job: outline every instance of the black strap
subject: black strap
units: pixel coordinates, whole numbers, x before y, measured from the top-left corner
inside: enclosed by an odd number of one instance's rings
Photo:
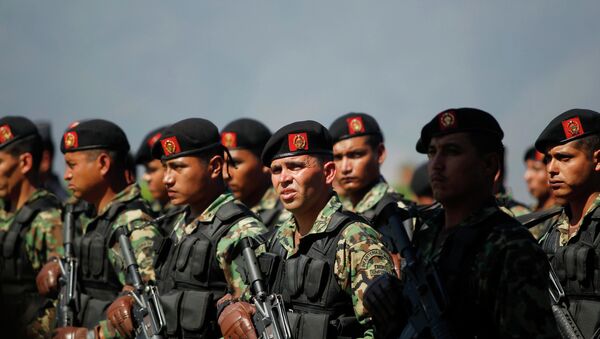
[[[556,206],[558,207],[553,207],[548,209],[534,212],[522,215],[515,218],[526,228],[530,228],[537,225],[542,222],[561,213],[565,209],[561,206]]]

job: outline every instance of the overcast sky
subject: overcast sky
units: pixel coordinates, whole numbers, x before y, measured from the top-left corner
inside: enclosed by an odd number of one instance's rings
[[[531,202],[522,181],[522,156],[551,118],[572,107],[600,109],[600,1],[162,1],[0,1],[0,108],[3,115],[12,114],[51,120],[56,141],[70,121],[87,118],[106,118],[123,126],[135,150],[149,129],[190,117],[208,118],[220,128],[238,117],[252,117],[264,121],[273,131],[294,120],[314,119],[328,126],[337,116],[350,111],[368,112],[377,118],[384,131],[389,154],[384,171],[392,181],[399,164],[426,160],[413,149],[422,126],[441,110],[451,107],[475,106],[493,114],[504,128],[509,155],[509,184],[518,200]],[[56,169],[62,174],[62,159],[58,159]]]

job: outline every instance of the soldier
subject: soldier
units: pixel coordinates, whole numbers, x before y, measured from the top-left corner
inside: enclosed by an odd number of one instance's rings
[[[47,122],[38,122],[36,125],[42,139],[43,149],[39,173],[42,186],[51,192],[63,202],[66,201],[69,195],[63,186],[58,177],[53,171],[53,164],[55,149],[51,133],[50,124]]]
[[[386,157],[386,151],[383,135],[376,120],[368,114],[362,113],[348,113],[335,120],[329,128],[333,141],[333,159],[336,166],[336,181],[343,194],[340,198],[345,209],[359,214],[364,217],[382,234],[385,247],[395,254],[393,255],[395,269],[399,272],[400,262],[397,252],[390,238],[390,228],[389,219],[392,214],[397,214],[401,215],[400,219],[406,219],[408,215],[405,210],[413,203],[405,199],[388,184],[381,174],[380,168]]]
[[[600,215],[600,139],[600,113],[584,109],[572,109],[561,114],[552,120],[542,132],[535,143],[536,149],[545,155],[548,160],[547,168],[550,186],[558,203],[565,206],[560,215],[554,219],[548,232],[542,237],[541,244],[548,256],[559,278],[568,300],[569,310],[584,338],[598,337],[600,330],[600,238],[598,230]]]
[[[36,293],[35,275],[48,259],[62,254],[62,227],[60,203],[57,197],[39,186],[39,168],[42,155],[42,142],[36,126],[27,118],[14,116],[7,116],[0,119],[0,197],[8,202],[9,209],[0,211],[0,256],[0,280],[1,300],[4,311],[10,310],[8,325],[15,326],[18,321],[19,327],[29,323],[36,318],[47,301]]]
[[[268,167],[264,166],[260,158],[264,146],[271,136],[269,129],[263,124],[256,120],[244,118],[233,121],[224,127],[221,132],[221,143],[229,149],[234,167],[227,167],[223,174],[225,181],[235,197],[251,209],[254,213],[258,215],[266,226],[271,229],[278,223],[288,218],[290,214],[284,210],[270,181],[270,172]]]
[[[104,313],[106,309],[118,295],[125,284],[126,273],[120,247],[113,234],[118,227],[125,226],[129,231],[135,256],[144,280],[151,280],[155,278],[152,263],[154,257],[153,246],[155,240],[159,235],[159,231],[151,224],[147,223],[150,218],[148,205],[141,199],[140,190],[137,184],[127,184],[127,161],[129,144],[126,136],[120,127],[109,121],[98,119],[93,119],[71,124],[64,134],[61,143],[61,150],[64,154],[66,165],[64,177],[76,198],[85,200],[95,207],[95,216],[85,227],[83,234],[75,240],[76,255],[79,261],[78,270],[78,285],[81,291],[79,311],[77,317],[80,327],[64,327],[55,329],[55,338],[70,338],[83,336],[109,338],[113,337],[117,334],[107,324]],[[43,295],[56,294],[58,287],[57,280],[61,273],[58,263],[50,260],[42,269],[36,280],[39,292]]]
[[[168,338],[211,338],[220,336],[216,321],[216,301],[229,291],[236,299],[247,288],[241,277],[235,250],[240,239],[249,236],[254,237],[266,231],[264,225],[243,205],[236,202],[234,196],[226,190],[222,175],[225,163],[224,152],[216,126],[206,119],[193,118],[180,121],[167,128],[153,147],[153,157],[162,160],[165,170],[163,181],[167,188],[170,199],[175,206],[188,206],[175,220],[172,235],[164,240],[159,248],[156,265],[158,287],[166,317]],[[130,317],[132,300],[129,295],[116,300],[109,308],[108,315],[114,327],[124,336],[132,336],[133,324]]]
[[[503,131],[491,115],[478,109],[462,108],[442,111],[423,127],[416,149],[421,153],[427,153],[429,158],[429,175],[435,199],[444,206],[433,217],[416,227],[413,239],[423,265],[437,269],[449,303],[440,306],[454,336],[458,338],[517,338],[549,338],[558,336],[550,308],[548,288],[548,262],[530,234],[515,220],[500,210],[493,196],[493,182],[501,162]],[[387,276],[368,288],[365,294],[366,306],[372,314],[379,332],[397,334],[406,325],[409,318],[418,316],[421,309],[407,309],[398,294],[402,288],[401,283],[395,284],[396,278]],[[380,282],[387,281],[395,288],[387,289]]]
[[[526,169],[524,176],[529,192],[536,200],[536,204],[533,206],[532,211],[546,210],[557,205],[551,188],[548,181],[548,175],[544,158],[544,154],[540,153],[533,146],[525,152],[524,159]]]
[[[281,259],[277,271],[267,272],[266,276],[275,278],[270,287],[271,292],[282,294],[287,308],[294,311],[288,314],[297,338],[328,338],[345,336],[360,337],[373,337],[371,319],[363,307],[362,296],[364,289],[372,279],[386,272],[394,272],[390,256],[381,243],[379,234],[354,213],[343,210],[340,200],[332,189],[336,168],[332,160],[332,142],[328,130],[315,121],[303,121],[290,124],[277,131],[268,141],[262,155],[264,165],[270,165],[272,182],[285,208],[292,213],[291,217],[278,227],[265,244],[266,251]],[[251,306],[244,302],[233,302],[224,308],[218,321],[226,337],[251,337],[255,336],[250,320]]]
[[[159,140],[167,126],[163,126],[148,133],[143,139],[135,156],[135,164],[142,165],[146,168],[142,178],[147,184],[148,189],[153,199],[152,204],[152,209],[155,215],[164,215],[168,216],[161,220],[160,227],[164,235],[169,235],[172,229],[174,218],[179,209],[172,204],[167,193],[167,189],[163,181],[163,177],[165,170],[160,160],[152,158],[152,146]],[[168,217],[169,214],[173,217]]]

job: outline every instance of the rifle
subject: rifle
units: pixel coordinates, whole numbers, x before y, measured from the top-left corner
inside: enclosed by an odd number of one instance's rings
[[[56,316],[56,326],[61,327],[74,326],[76,315],[79,309],[79,293],[77,289],[77,283],[76,278],[78,262],[74,254],[73,244],[74,224],[73,209],[74,207],[71,203],[65,206],[65,215],[63,232],[65,256],[58,260],[62,274],[59,280],[60,288],[60,292],[58,298],[58,304]]]
[[[114,233],[117,235],[123,257],[125,262],[127,273],[135,290],[127,292],[134,298],[133,315],[135,328],[135,339],[162,339],[166,324],[165,316],[159,299],[159,295],[157,287],[153,285],[143,283],[128,235],[128,233],[124,226],[119,226]]]
[[[253,321],[261,339],[292,339],[291,328],[284,305],[282,296],[278,294],[268,294],[265,285],[254,251],[251,245],[251,238],[246,237],[241,240],[241,250],[247,269],[248,277],[253,294],[252,298],[257,311],[253,317]]]
[[[442,283],[434,267],[423,263],[417,259],[417,251],[409,239],[405,229],[413,229],[413,218],[418,215],[412,206],[409,210],[409,217],[401,223],[397,213],[391,215],[390,220],[392,231],[392,237],[405,263],[402,271],[405,293],[409,298],[414,310],[418,310],[408,319],[408,324],[401,334],[401,338],[414,338],[426,329],[430,330],[432,336],[437,339],[443,338],[448,339],[452,337],[448,324],[442,317],[443,310],[447,304],[447,300]]]
[[[552,311],[557,323],[558,330],[562,337],[571,339],[580,338],[584,338],[572,316],[569,311],[565,301],[565,293],[560,281],[553,268],[552,265],[549,265],[550,285],[549,290],[552,302]]]

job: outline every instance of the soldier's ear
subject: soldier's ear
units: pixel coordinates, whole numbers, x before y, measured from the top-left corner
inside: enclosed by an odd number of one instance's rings
[[[325,175],[326,183],[326,184],[330,185],[332,184],[335,177],[336,171],[335,163],[332,161],[328,161],[324,163],[323,167],[323,171]]]
[[[493,177],[495,182],[499,180],[502,174],[501,172],[500,159],[500,155],[494,151],[483,156],[485,173]]]
[[[209,160],[208,165],[208,170],[212,179],[216,179],[223,176],[222,175],[224,166],[224,159],[223,157],[219,155],[215,155]]]
[[[19,159],[19,168],[20,172],[24,175],[26,175],[32,171],[33,167],[33,158],[31,153],[27,152],[20,155],[18,161]]]
[[[377,150],[377,156],[378,162],[381,166],[385,160],[387,156],[387,152],[384,144],[382,143],[380,143],[377,147],[376,152]]]
[[[109,172],[113,164],[112,163],[113,159],[105,152],[100,152],[97,158],[96,157],[96,161],[99,167],[100,173],[104,176],[106,176]]]
[[[594,151],[592,155],[592,159],[594,163],[594,167],[595,171],[600,171],[600,149],[598,149]]]

